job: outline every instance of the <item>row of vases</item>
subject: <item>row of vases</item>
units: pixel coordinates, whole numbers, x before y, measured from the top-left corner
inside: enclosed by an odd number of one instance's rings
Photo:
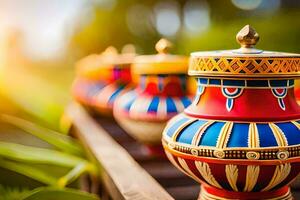
[[[201,52],[192,53],[189,62],[187,57],[167,54],[171,43],[163,39],[156,44],[158,55],[136,56],[132,54],[118,54],[114,51],[108,51],[101,55],[90,56],[80,61],[78,65],[79,74],[74,84],[73,93],[77,100],[102,114],[113,113],[116,120],[127,132],[137,140],[145,144],[156,154],[160,154],[161,140],[168,159],[179,169],[202,185],[199,199],[207,200],[228,199],[278,199],[282,200],[293,199],[288,186],[300,172],[300,108],[295,98],[300,96],[300,89],[294,93],[295,79],[300,77],[300,55],[259,50],[254,48],[259,38],[254,29],[247,25],[237,34],[236,40],[241,44],[241,49],[223,51]],[[189,92],[190,84],[187,77],[187,70],[190,76],[196,77],[197,87],[192,103]]]
[[[129,134],[147,147],[148,153],[154,156],[160,156],[164,155],[163,149],[161,143],[162,132],[168,120],[182,111],[191,104],[191,95],[189,90],[195,83],[188,80],[187,76],[188,62],[188,57],[168,54],[171,43],[165,39],[161,39],[156,45],[157,55],[136,56],[134,52],[126,52],[119,55],[114,48],[110,47],[102,54],[89,56],[79,61],[77,65],[78,75],[73,85],[73,95],[75,99],[99,114],[106,115],[113,115],[117,121]]]

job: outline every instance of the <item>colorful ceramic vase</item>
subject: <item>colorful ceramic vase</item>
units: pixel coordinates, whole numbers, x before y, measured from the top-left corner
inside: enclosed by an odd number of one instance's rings
[[[238,33],[236,38],[242,47],[236,50],[205,52],[192,53],[189,69],[189,75],[196,77],[198,84],[197,94],[192,104],[182,113],[170,120],[163,133],[163,145],[168,158],[176,167],[195,180],[202,184],[199,199],[203,200],[236,199],[248,200],[275,199],[287,200],[292,198],[288,185],[300,172],[300,108],[297,104],[294,94],[294,79],[300,77],[300,55],[259,50],[254,48],[260,36],[248,24]]]
[[[184,110],[191,102],[190,98],[188,97],[187,84],[187,78],[188,58],[184,56],[171,55],[167,52],[170,46],[170,42],[162,38],[156,45],[157,55],[137,56],[132,66],[133,72],[136,76],[137,85],[135,89],[122,95],[116,101],[114,109],[114,115],[119,124],[133,137],[137,140],[149,146],[155,152],[157,150],[163,153],[161,145],[161,135],[166,123],[170,118]]]
[[[131,74],[130,70],[131,64],[135,55],[134,53],[128,53],[118,54],[115,48],[109,47],[100,55],[91,55],[84,58],[77,63],[77,77],[74,82],[72,90],[74,98],[81,103],[91,108],[97,112],[101,114],[112,114],[112,107],[116,97],[129,88],[131,81]]]
[[[298,79],[296,82],[295,80],[295,95],[298,105],[300,105],[300,83]],[[300,189],[300,176],[298,176],[295,181],[291,184],[291,187],[298,190]]]
[[[298,81],[296,81],[295,88],[295,94],[298,104],[300,104],[300,82]]]

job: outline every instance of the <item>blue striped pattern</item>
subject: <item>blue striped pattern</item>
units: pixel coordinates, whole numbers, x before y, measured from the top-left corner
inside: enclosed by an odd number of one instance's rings
[[[300,140],[300,133],[298,129],[295,125],[291,125],[290,123],[281,123],[276,125],[283,131],[285,135],[288,140],[288,144],[290,145],[294,145],[299,144]]]
[[[145,99],[146,98],[150,98],[150,101],[149,106],[147,109],[147,113],[156,113],[158,110],[159,104],[161,100],[162,99],[158,96],[144,96]],[[130,112],[131,108],[134,103],[139,97],[137,93],[134,90],[133,92],[132,90],[131,95],[127,95],[130,97],[125,96],[127,97],[121,100],[126,101],[123,107],[123,108],[126,112]],[[171,97],[167,97],[166,100],[166,110],[167,114],[172,113],[178,113],[184,111],[182,110],[178,110],[178,109],[175,102],[176,101],[175,99]],[[180,97],[180,102],[184,108],[188,107],[191,103],[191,101],[190,99],[186,97],[182,97],[181,99]],[[143,97],[141,97],[139,98],[143,98]]]
[[[248,147],[249,123],[242,123],[234,123],[227,145],[228,148],[241,147]],[[207,146],[216,146],[218,138],[220,134],[221,130],[225,123],[221,121],[216,121],[210,125],[204,132],[198,145]],[[274,123],[281,131],[287,139],[288,145],[296,145],[300,144],[300,130],[296,125],[291,122],[282,122],[278,123]],[[268,123],[256,123],[257,128],[259,137],[260,147],[274,147],[278,146],[273,132]],[[199,119],[186,126],[178,135],[176,141],[181,143],[190,144],[192,143],[192,140],[196,133],[198,133],[200,129],[207,121]],[[165,130],[170,138],[177,129],[191,118],[186,116],[185,114],[180,117],[174,118],[178,121],[171,121],[172,125]]]
[[[248,146],[248,138],[249,124],[243,123],[235,123],[233,126],[232,133],[227,146],[230,147],[238,147],[242,146],[244,147]]]
[[[169,127],[167,131],[167,135],[170,137],[172,137],[172,136],[179,127],[184,123],[188,121],[188,118],[183,118],[179,119],[178,123],[176,123]]]
[[[83,89],[82,87],[82,91],[84,91],[86,95],[87,98],[91,98],[98,94],[100,90],[104,88],[105,85],[103,84],[84,84]]]
[[[159,102],[159,97],[156,96],[154,97],[153,98],[148,109],[148,112],[156,112],[158,108]]]
[[[200,145],[207,146],[216,146],[217,142],[217,138],[219,137],[220,131],[224,125],[226,123],[222,122],[216,122],[209,126],[203,135],[201,140],[200,141]]]
[[[186,131],[182,131],[178,138],[177,137],[177,141],[179,141],[189,144],[191,144],[193,138],[189,136],[191,132],[196,133],[199,128],[200,127],[208,121],[201,120],[197,120],[199,121],[196,121],[190,125],[184,130]]]
[[[73,95],[81,99],[85,99],[87,102],[93,99],[99,92],[99,91],[105,87],[105,84],[104,84],[100,82],[87,82],[89,81],[79,80],[81,81],[76,81],[73,87],[74,87],[73,91]]]
[[[121,87],[117,88],[118,89],[114,91],[110,97],[108,101],[108,104],[111,105],[113,104],[116,98],[125,87],[126,86],[119,86]]]

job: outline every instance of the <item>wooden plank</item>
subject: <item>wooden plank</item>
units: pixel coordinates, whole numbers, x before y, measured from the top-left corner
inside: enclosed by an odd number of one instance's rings
[[[67,109],[66,112],[68,116],[72,121],[74,126],[76,135],[89,149],[95,157],[103,169],[102,179],[105,185],[113,199],[124,199],[151,200],[155,199],[160,200],[169,200],[174,199],[171,195],[164,190],[161,185],[157,183],[155,179],[148,174],[130,155],[127,151],[116,142],[111,137],[105,130],[90,117],[80,105],[76,103],[72,103]]]

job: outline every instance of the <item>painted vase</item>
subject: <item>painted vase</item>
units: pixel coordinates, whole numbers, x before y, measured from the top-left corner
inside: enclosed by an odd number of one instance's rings
[[[300,83],[298,79],[296,82],[295,80],[295,95],[298,105],[300,105]],[[292,188],[299,190],[300,188],[300,174],[296,179],[291,185]]]
[[[237,35],[236,39],[241,45],[241,49],[223,51],[201,52],[192,53],[189,69],[189,75],[195,76],[198,84],[196,97],[193,102],[186,110],[169,121],[163,133],[162,141],[167,157],[180,170],[201,184],[200,200],[235,199],[249,200],[274,199],[288,200],[293,199],[288,186],[300,172],[300,108],[297,104],[294,94],[294,79],[300,78],[300,54],[282,53],[258,50],[253,47],[260,37],[251,26],[247,25]]]
[[[133,60],[135,55],[133,52],[129,52],[118,54],[117,50],[113,47],[108,47],[102,54],[98,55],[94,54],[86,57],[80,60],[77,64],[77,76],[73,84],[72,91],[73,96],[77,101],[90,108],[97,113],[107,115],[112,115],[112,110],[113,104],[117,96],[123,92],[130,89],[132,81],[130,69]]]
[[[191,99],[188,97],[187,80],[188,57],[176,55],[171,55],[167,52],[172,43],[164,39],[161,39],[156,45],[156,49],[159,54],[153,55],[139,56],[135,58],[132,68],[133,75],[135,73],[136,88],[122,95],[116,100],[114,108],[114,115],[116,120],[125,131],[139,142],[146,144],[151,153],[156,154],[164,154],[161,144],[161,134],[167,122],[170,118],[183,111],[191,103]]]
[[[296,81],[295,88],[295,94],[298,104],[300,104],[300,82],[298,81]]]

